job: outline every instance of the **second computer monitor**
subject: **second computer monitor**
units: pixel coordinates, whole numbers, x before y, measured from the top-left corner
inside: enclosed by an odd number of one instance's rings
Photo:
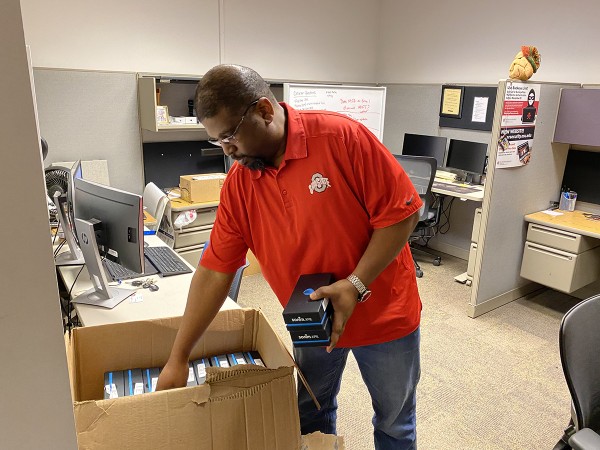
[[[135,194],[81,179],[76,178],[74,182],[75,212],[75,218],[87,221],[94,220],[101,221],[102,225],[101,245],[104,251],[103,255],[138,273],[143,273],[144,268],[143,217],[142,199],[140,195]],[[77,230],[79,236],[81,231]]]
[[[487,153],[487,144],[461,140],[451,139],[449,145],[446,163],[446,167],[460,170],[472,174],[482,175],[485,169]]]
[[[405,133],[402,153],[403,155],[420,156],[428,156],[436,158],[438,168],[444,166],[444,159],[446,151],[447,138],[438,136],[434,136],[414,134]]]

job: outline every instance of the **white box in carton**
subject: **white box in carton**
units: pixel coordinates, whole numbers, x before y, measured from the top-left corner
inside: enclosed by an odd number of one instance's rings
[[[220,197],[220,193],[227,174],[221,173],[212,173],[210,174],[184,175],[180,177],[180,188],[181,198],[186,201],[196,203],[211,202],[218,201]]]
[[[202,385],[102,401],[105,369],[122,370],[132,367],[162,367],[166,363],[182,318],[173,318],[76,328],[66,340],[75,417],[79,448],[108,449],[209,449],[213,450],[244,449],[298,449],[300,445],[300,431],[294,375],[294,362],[287,349],[262,313],[252,308],[220,311],[191,353],[192,360],[208,355],[258,350],[267,367],[246,365],[226,369],[210,367],[206,369],[206,382]]]

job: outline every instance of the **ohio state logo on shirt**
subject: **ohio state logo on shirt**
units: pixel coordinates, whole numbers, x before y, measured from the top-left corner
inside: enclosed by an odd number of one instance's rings
[[[316,173],[312,175],[311,182],[309,186],[309,190],[312,195],[315,192],[320,193],[325,191],[326,189],[331,187],[330,183],[328,178],[324,177],[321,173]]]

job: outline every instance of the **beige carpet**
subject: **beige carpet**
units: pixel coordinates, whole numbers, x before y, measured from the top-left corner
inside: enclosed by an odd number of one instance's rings
[[[551,291],[513,302],[475,319],[467,317],[466,308],[471,288],[455,282],[452,277],[467,270],[465,261],[446,256],[441,266],[435,267],[425,261],[422,266],[426,275],[418,282],[423,304],[422,337],[422,375],[418,390],[418,418],[417,428],[419,448],[427,450],[450,449],[551,449],[557,441],[568,421],[570,412],[570,400],[562,372],[558,350],[558,332],[561,316],[578,301],[570,296]],[[338,421],[338,434],[343,435],[348,450],[373,450],[370,400],[354,359],[350,357],[344,376],[339,400]],[[243,278],[239,299],[240,306],[260,307],[287,344],[291,345],[281,315],[282,307],[260,274]]]

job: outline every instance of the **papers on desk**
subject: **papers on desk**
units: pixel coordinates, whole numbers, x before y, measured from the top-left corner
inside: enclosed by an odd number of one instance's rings
[[[557,216],[564,215],[562,214],[564,213],[553,210],[545,210],[540,212],[547,214],[551,216]]]

